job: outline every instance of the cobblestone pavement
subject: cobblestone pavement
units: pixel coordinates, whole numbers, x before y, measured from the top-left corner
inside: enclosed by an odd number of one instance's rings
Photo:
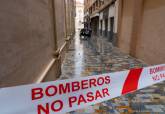
[[[92,46],[91,42],[86,40],[80,40],[78,34],[75,35],[75,39],[73,42],[66,55],[64,62],[63,62],[61,79],[71,78],[78,77],[82,77],[86,76],[112,72],[131,69],[132,68],[136,68],[140,67],[147,66],[145,63],[128,55],[121,53],[118,49],[114,47],[108,42],[104,39],[103,39],[101,43],[102,43],[101,48],[97,49]],[[106,101],[84,109],[78,110],[68,113],[69,114],[165,114],[165,84],[164,82],[138,91],[127,95],[112,99],[113,100]]]

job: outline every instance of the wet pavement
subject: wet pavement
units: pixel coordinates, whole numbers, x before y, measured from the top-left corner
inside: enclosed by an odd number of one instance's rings
[[[61,79],[64,79],[78,77],[82,77],[86,76],[112,72],[126,70],[133,68],[137,68],[147,66],[143,61],[134,58],[119,51],[119,49],[112,46],[110,42],[106,41],[106,39],[100,38],[101,42],[99,40],[99,46],[94,45],[91,40],[80,40],[78,33],[76,33],[75,38],[70,47],[67,53],[64,61],[62,67],[62,72]],[[112,99],[113,100],[106,101],[84,109],[78,110],[68,113],[69,114],[165,114],[165,82],[163,82],[138,91],[127,95]]]

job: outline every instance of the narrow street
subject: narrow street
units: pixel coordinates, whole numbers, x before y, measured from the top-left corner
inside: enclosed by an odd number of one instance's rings
[[[74,40],[71,45],[68,52],[65,57],[62,68],[62,74],[61,78],[63,79],[68,78],[73,78],[81,76],[97,75],[98,74],[113,72],[117,71],[126,70],[132,68],[136,68],[144,66],[147,66],[143,62],[132,57],[128,55],[121,53],[118,48],[112,47],[111,43],[106,41],[106,39],[102,39],[102,42],[103,44],[101,48],[101,52],[98,52],[99,49],[92,45],[91,41],[84,40],[80,40],[78,31],[75,36]]]
[[[92,45],[91,41],[84,40],[80,40],[79,35],[79,33],[77,32],[68,52],[66,54],[65,59],[62,66],[62,74],[60,78],[64,79],[94,75],[118,71],[147,66],[145,63],[121,52],[120,52],[118,48],[112,47],[112,45],[104,39],[102,39],[102,44],[101,49],[99,49]],[[153,114],[157,113],[160,114],[164,114],[165,110],[165,92],[164,83],[160,83],[160,84],[155,85],[145,89],[137,91],[137,92],[123,96],[92,106],[88,107],[84,109],[71,112],[68,114],[127,114],[134,113],[147,114],[145,113],[151,114],[150,111]]]
[[[165,0],[1,0],[0,13],[0,92],[0,114],[165,114],[165,21]]]

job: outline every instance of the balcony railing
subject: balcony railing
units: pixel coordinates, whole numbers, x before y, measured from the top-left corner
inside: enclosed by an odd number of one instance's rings
[[[88,11],[89,13],[89,15],[95,15],[93,14],[97,13],[106,7],[114,1],[115,0],[91,0],[90,5],[89,3],[86,7],[85,5],[85,11]]]

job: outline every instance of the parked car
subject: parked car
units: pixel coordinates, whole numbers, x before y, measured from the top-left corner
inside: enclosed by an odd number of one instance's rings
[[[90,29],[84,28],[80,30],[80,37],[81,39],[83,35],[84,39],[90,38],[91,36],[92,31]]]

